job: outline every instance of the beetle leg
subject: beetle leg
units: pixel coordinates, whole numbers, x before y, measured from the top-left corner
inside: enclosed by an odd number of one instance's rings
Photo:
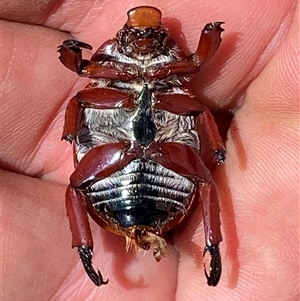
[[[113,62],[106,61],[106,66],[102,65],[100,61],[96,61],[98,62],[82,59],[82,48],[92,50],[92,46],[86,43],[73,40],[65,40],[62,45],[58,46],[58,51],[60,54],[59,58],[63,65],[72,71],[82,76],[93,78],[102,78],[116,80],[130,80],[136,78],[140,75],[137,67],[133,64]]]
[[[223,164],[225,160],[226,151],[223,145],[223,142],[220,136],[218,128],[210,111],[207,107],[206,110],[201,114],[200,115],[200,124],[197,126],[203,128],[207,137],[209,141],[210,146],[213,152],[213,160],[219,165]],[[200,128],[198,132],[201,130]]]
[[[221,276],[222,268],[221,258],[219,250],[219,244],[214,244],[208,247],[206,246],[203,253],[203,257],[204,257],[206,252],[209,251],[211,258],[210,264],[209,275],[207,272],[205,267],[204,271],[205,275],[207,279],[207,282],[209,286],[215,286],[217,285],[219,281]]]
[[[213,117],[209,109],[204,106],[195,98],[187,94],[170,94],[158,93],[156,96],[156,109],[166,110],[175,114],[183,115],[188,114],[201,114],[196,119],[200,120],[201,125],[198,125],[198,132],[200,132],[203,128],[208,138],[210,146],[213,151],[213,160],[219,165],[224,163],[225,159],[226,152],[221,138]]]
[[[210,267],[210,271],[209,276],[206,271],[208,284],[212,286],[217,285],[221,275],[221,259],[218,246],[222,239],[220,227],[220,210],[217,189],[210,172],[196,152],[188,146],[172,142],[165,142],[160,145],[161,152],[158,157],[153,157],[154,160],[169,169],[174,170],[180,174],[185,175],[189,175],[190,178],[197,181],[203,215],[204,228],[206,243],[204,255],[208,250],[211,256]]]
[[[79,110],[78,102],[76,97],[73,97],[69,102],[66,109],[65,116],[65,121],[62,136],[62,141],[63,139],[71,143],[75,138],[77,135],[77,124],[78,120]]]
[[[92,50],[92,46],[84,42],[82,42],[72,39],[68,39],[70,40],[66,40],[62,43],[64,44],[58,47],[63,47],[71,50],[75,52],[80,50],[80,48],[84,48],[90,50]]]
[[[196,62],[197,65],[201,66],[205,63],[211,59],[217,50],[222,40],[221,38],[221,34],[224,29],[220,26],[225,23],[223,22],[213,22],[215,23],[210,23],[206,24],[202,31],[202,32],[198,46],[196,51],[194,54],[190,55],[189,59],[191,59]]]
[[[220,219],[220,212],[217,189],[215,184],[213,180],[209,183],[200,183],[200,197],[203,215],[204,227],[205,231],[206,245],[203,255],[203,257],[208,250],[211,256],[210,265],[210,269],[209,276],[205,269],[205,274],[207,278],[208,285],[213,286],[217,285],[221,276],[222,266],[221,262],[221,258],[219,250],[219,244],[222,240],[222,237],[220,227],[221,224]]]
[[[198,99],[194,97],[189,94],[180,94],[160,93],[156,93],[155,99],[156,99],[155,105],[155,109],[159,110],[163,110],[179,115],[196,115],[204,111],[205,110],[205,106],[201,104]]]
[[[91,249],[92,248],[87,247],[83,245],[84,246],[82,246],[78,248],[78,252],[84,268],[87,274],[96,286],[106,285],[108,283],[108,279],[106,280],[104,280],[102,275],[99,270],[96,272],[92,265],[92,259],[93,253]]]
[[[133,93],[123,90],[111,88],[105,87],[107,88],[100,88],[91,88],[83,90],[77,93],[76,98],[80,105],[85,108],[104,109],[108,109],[121,108],[123,107],[131,109],[135,108],[136,104],[134,102],[135,97]]]
[[[84,198],[84,196],[70,185],[69,185],[66,192],[66,204],[67,214],[69,219],[72,236],[72,248],[77,247],[79,255],[85,270],[88,275],[93,282],[98,286],[108,283],[108,280],[104,281],[100,271],[96,272],[92,265],[93,247],[93,241],[89,223],[86,205]]]
[[[82,57],[82,52],[81,48],[85,48],[91,50],[92,50],[92,46],[83,42],[81,42],[74,40],[65,40],[62,45],[58,46],[58,52],[60,53],[60,57],[59,58],[63,65],[72,71],[77,73],[81,75],[83,67],[84,66],[90,62],[87,60],[83,60]]]
[[[85,64],[82,69],[82,73],[79,74],[90,78],[101,78],[113,80],[120,80],[127,81],[132,80],[140,76],[138,68],[134,65],[126,63],[112,62],[106,62],[105,66],[100,64],[99,62],[87,61],[88,63]]]
[[[93,248],[93,241],[88,218],[86,205],[84,197],[81,192],[69,185],[66,192],[66,204],[67,214],[70,222],[70,226],[72,233],[72,247],[79,247],[83,245],[87,247]]]

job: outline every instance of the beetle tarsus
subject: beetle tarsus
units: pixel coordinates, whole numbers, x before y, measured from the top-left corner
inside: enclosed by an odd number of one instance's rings
[[[223,32],[225,30],[220,26],[226,22],[212,22],[214,23],[210,23],[206,24],[204,28],[203,27],[203,31],[204,33],[208,33],[216,29],[219,30],[221,31],[219,32]]]
[[[65,40],[62,45],[58,46],[60,48],[65,47],[63,48],[71,49],[73,51],[81,51],[81,48],[86,48],[84,49],[92,50],[92,46],[84,42],[82,42],[72,39],[67,39],[69,40]]]
[[[93,253],[91,249],[91,248],[84,246],[80,246],[82,247],[78,247],[78,252],[84,268],[87,274],[96,286],[106,285],[108,283],[108,279],[106,280],[104,280],[102,275],[99,270],[96,272],[92,265],[92,259]]]
[[[225,149],[221,148],[222,149],[218,149],[214,150],[214,161],[219,165],[223,164],[225,161],[226,157],[226,153]]]
[[[205,275],[207,279],[207,284],[210,286],[216,286],[218,283],[220,279],[222,270],[222,266],[221,257],[219,249],[219,244],[213,244],[209,246],[206,246],[203,255],[203,257],[208,250],[211,256],[210,266],[209,275],[207,272],[205,267],[204,269]]]

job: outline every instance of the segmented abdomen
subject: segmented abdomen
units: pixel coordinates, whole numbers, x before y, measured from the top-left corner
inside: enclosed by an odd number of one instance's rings
[[[136,225],[144,225],[153,227],[155,229],[159,228],[170,221],[179,213],[184,213],[188,206],[188,198],[194,187],[194,185],[191,181],[172,171],[167,169],[159,164],[148,159],[141,158],[133,161],[126,166],[121,170],[104,179],[98,181],[91,186],[88,191],[88,196],[95,210],[107,220],[111,221],[122,227],[128,227]]]

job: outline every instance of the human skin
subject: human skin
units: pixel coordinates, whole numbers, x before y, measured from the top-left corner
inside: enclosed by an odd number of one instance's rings
[[[163,3],[159,1],[85,1],[41,1],[38,6],[34,1],[20,1],[2,0],[1,21],[2,28],[1,135],[1,266],[2,300],[38,300],[171,300],[240,300],[299,300],[299,294],[299,32],[299,19],[296,1],[267,0],[263,1],[254,0],[203,2],[185,0]],[[157,264],[150,252],[134,255],[132,251],[126,254],[124,238],[106,232],[91,222],[95,245],[93,262],[109,280],[109,285],[98,288],[89,280],[80,263],[75,249],[71,251],[71,235],[64,207],[64,195],[69,176],[73,172],[72,148],[68,143],[60,140],[67,101],[87,84],[86,80],[69,71],[59,62],[56,47],[71,36],[94,46],[94,50],[105,41],[113,36],[125,22],[128,9],[142,4],[159,7],[163,14],[163,22],[177,41],[192,52],[196,48],[202,26],[211,21],[224,21],[223,42],[215,56],[192,80],[193,91],[209,107],[224,113],[233,112],[234,116],[228,130],[226,142],[227,154],[226,164],[213,171],[220,195],[223,241],[220,245],[223,263],[223,274],[217,287],[208,287],[203,271],[202,254],[205,240],[200,209],[195,211],[183,228],[173,233],[173,242],[169,244],[169,256]],[[84,56],[88,58],[92,54],[85,50]]]

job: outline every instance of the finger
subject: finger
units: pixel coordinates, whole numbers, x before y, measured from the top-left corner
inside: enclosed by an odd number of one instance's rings
[[[63,203],[58,200],[63,199],[65,187],[36,179],[3,171],[1,171],[1,222],[2,256],[4,264],[2,266],[3,280],[1,286],[8,299],[13,300],[49,300],[67,277],[74,265],[76,258],[76,253],[69,252],[71,244],[69,240],[69,231]]]
[[[298,288],[298,267],[294,263],[299,261],[298,243],[299,229],[297,225],[299,216],[298,200],[299,196],[298,187],[299,171],[295,164],[298,160],[299,148],[299,118],[295,112],[295,107],[299,106],[298,84],[295,75],[297,71],[298,49],[297,16],[290,16],[291,25],[281,45],[267,66],[248,89],[245,105],[237,113],[230,131],[229,141],[227,145],[228,157],[226,169],[233,205],[234,217],[237,227],[237,241],[238,249],[236,259],[231,260],[240,266],[239,273],[239,282],[247,285],[247,290],[257,295],[260,300],[284,299],[294,299]],[[228,220],[223,222],[225,240],[231,241],[231,233],[226,230],[226,224],[231,225]],[[289,279],[282,288],[280,279]],[[247,292],[241,288],[240,293],[246,296]],[[230,257],[230,245],[227,253]],[[277,273],[280,277],[274,277]]]
[[[205,299],[208,293],[210,300],[249,300],[255,294],[261,300],[286,299],[293,299],[298,288],[296,266],[291,263],[299,261],[293,254],[297,253],[296,247],[291,249],[291,245],[295,245],[297,230],[297,194],[295,182],[298,178],[295,166],[296,140],[298,121],[292,111],[298,101],[297,90],[297,80],[294,75],[297,69],[295,47],[297,25],[295,21],[282,45],[273,51],[276,53],[267,66],[250,87],[245,104],[236,114],[227,145],[228,156],[225,166],[226,173],[221,170],[215,176],[219,188],[221,199],[222,230],[224,240],[221,244],[221,251],[223,262],[223,274],[217,288],[207,288],[203,274],[201,252],[204,242],[200,211],[194,212],[184,230],[175,239],[181,255],[179,270],[179,276],[178,299],[187,300],[189,295],[193,299]],[[279,281],[270,278],[279,273],[284,279],[293,278],[282,291]],[[286,24],[292,24],[294,14],[287,14]],[[289,88],[283,87],[283,83],[289,81]],[[290,234],[290,243],[285,244]],[[282,269],[282,262],[286,263]],[[185,280],[190,278],[191,282]]]
[[[61,110],[71,85],[74,85],[74,80],[64,68],[60,68],[56,47],[63,35],[50,29],[2,21],[3,30],[2,39],[3,50],[2,79],[1,85],[2,93],[2,106],[1,115],[2,125],[1,129],[2,145],[2,167],[12,170],[38,176],[42,176],[45,171],[54,170],[65,160],[67,155],[65,146],[60,143],[60,138],[63,118],[63,114],[57,117]]]

